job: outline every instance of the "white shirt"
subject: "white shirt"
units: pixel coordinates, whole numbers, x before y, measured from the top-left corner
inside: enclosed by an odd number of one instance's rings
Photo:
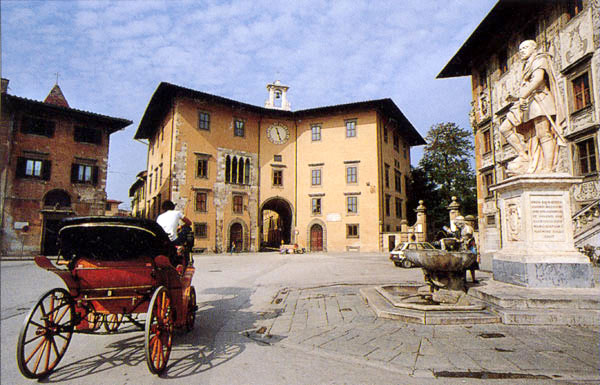
[[[177,236],[177,229],[179,225],[180,221],[184,216],[180,211],[176,210],[168,210],[157,217],[156,221],[165,231],[168,235],[171,241],[175,240]]]

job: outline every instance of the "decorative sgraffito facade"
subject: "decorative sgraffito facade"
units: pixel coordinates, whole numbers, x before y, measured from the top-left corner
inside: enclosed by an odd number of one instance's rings
[[[557,79],[558,103],[562,104],[566,117],[566,124],[562,133],[566,146],[560,146],[557,171],[583,177],[583,182],[572,187],[570,196],[574,222],[587,216],[584,211],[597,210],[600,199],[599,156],[600,99],[598,91],[600,86],[600,2],[593,0],[547,2],[519,2],[502,0],[498,2],[469,38],[441,72],[438,78],[471,75],[473,100],[470,118],[475,136],[475,152],[478,188],[478,205],[482,266],[489,268],[492,254],[501,248],[501,221],[506,220],[512,223],[519,218],[515,211],[511,218],[499,218],[497,195],[489,190],[491,186],[508,178],[507,165],[518,156],[516,152],[499,130],[514,102],[510,98],[519,89],[523,68],[518,56],[519,45],[528,39],[537,42],[537,52],[549,54],[552,70]],[[595,230],[584,233],[578,232],[579,226],[575,223],[575,241],[580,246],[589,243],[600,246],[600,221],[596,217]],[[536,133],[530,121],[518,127],[517,131],[526,140]]]

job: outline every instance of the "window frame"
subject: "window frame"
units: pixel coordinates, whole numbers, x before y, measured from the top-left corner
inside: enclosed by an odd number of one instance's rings
[[[358,196],[354,195],[349,195],[347,196],[346,197],[346,214],[349,215],[357,215],[359,212],[359,207]]]
[[[357,137],[357,119],[353,118],[355,119],[349,119],[345,120],[345,124],[346,130],[345,129],[346,137],[347,138],[353,138]]]
[[[482,146],[483,154],[487,154],[491,152],[492,150],[491,133],[491,129],[489,128],[485,128],[487,129],[482,130]]]
[[[394,173],[395,187],[394,187],[396,192],[402,192],[402,174],[399,169],[394,169]]]
[[[360,238],[360,225],[357,223],[348,223],[350,224],[346,224],[346,238],[349,239],[355,239]]]
[[[398,197],[395,197],[395,210],[396,218],[398,219],[402,219],[402,199]]]
[[[209,112],[202,110],[198,110],[198,121],[197,128],[200,130],[206,131],[210,131],[210,127],[211,117]],[[206,117],[206,119],[202,118]]]
[[[208,238],[208,223],[204,222],[194,222],[194,236],[195,238],[206,239]],[[204,229],[203,230],[203,231],[200,230]]]
[[[494,174],[493,170],[489,170],[491,171],[483,172],[481,175],[484,188],[485,199],[488,199],[493,197],[493,192],[490,191],[490,186],[494,184]]]
[[[208,179],[208,160],[209,159],[200,157],[196,159],[196,170],[195,177],[197,178]],[[202,167],[199,165],[203,164],[203,166]]]
[[[272,169],[272,187],[283,187],[283,170],[281,169],[274,169],[276,168]]]
[[[311,186],[315,187],[320,186],[322,186],[322,169],[320,168],[312,168],[311,171]]]
[[[243,138],[245,137],[245,128],[246,124],[245,120],[241,119],[234,119],[233,127],[233,131],[234,137],[238,137]]]
[[[194,211],[204,213],[208,212],[208,193],[205,191],[196,191],[194,205]],[[200,200],[199,197],[204,197]]]
[[[322,135],[321,130],[322,132],[322,126],[319,124],[314,124],[312,125],[311,126],[311,140],[312,142],[321,141],[322,139]]]
[[[75,142],[82,143],[98,145],[102,145],[103,140],[102,139],[102,133],[101,129],[97,128],[90,127],[82,125],[75,125],[73,129],[73,138]]]
[[[80,162],[74,161],[71,166],[71,183],[78,184],[91,185],[96,186],[98,183],[99,171],[98,166],[87,163]],[[86,171],[84,171],[88,169],[90,170],[89,175],[89,180],[86,179]],[[82,168],[83,170],[83,179],[81,178],[82,174]]]
[[[583,71],[579,71],[569,78],[570,104],[571,114],[575,114],[590,107],[594,105],[592,85],[590,81],[590,68],[586,67]],[[587,83],[587,89],[582,89],[580,93],[576,91],[576,81],[580,79],[584,79]],[[582,95],[582,105],[578,105],[577,100],[578,95]]]
[[[322,198],[318,197],[315,197],[311,198],[311,215],[316,216],[321,215],[322,213]]]
[[[591,136],[588,136],[576,141],[573,143],[574,149],[574,169],[576,176],[587,176],[596,175],[599,170],[597,138],[595,134]],[[586,145],[586,156],[582,158],[581,151],[582,145]],[[586,159],[586,163],[587,172],[584,172],[582,166],[582,160]],[[591,144],[592,148],[591,149],[585,144]],[[594,169],[591,168],[592,164]]]
[[[358,166],[356,165],[347,165],[346,168],[346,184],[350,185],[354,185],[358,184]],[[354,170],[353,172],[351,171]]]
[[[241,194],[233,194],[232,197],[232,212],[235,214],[243,214],[244,204],[244,196]]]

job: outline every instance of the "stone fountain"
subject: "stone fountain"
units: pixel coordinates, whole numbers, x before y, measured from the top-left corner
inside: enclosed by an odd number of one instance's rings
[[[409,322],[428,324],[458,324],[491,323],[500,322],[499,316],[485,309],[485,303],[467,295],[464,279],[466,269],[475,262],[476,254],[462,251],[430,250],[405,250],[405,257],[415,265],[422,268],[426,285],[410,283],[378,286],[360,291],[363,297],[375,311],[379,317],[403,320]]]

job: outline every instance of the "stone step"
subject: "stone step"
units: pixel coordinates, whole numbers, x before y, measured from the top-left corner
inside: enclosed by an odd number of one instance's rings
[[[399,320],[405,322],[432,325],[450,325],[479,324],[496,323],[500,322],[500,316],[488,310],[466,311],[426,311],[402,308],[394,306],[387,300],[373,287],[368,287],[360,290],[361,295],[378,317],[382,318]]]
[[[588,309],[584,310],[562,309],[532,309],[522,310],[495,308],[489,308],[501,317],[502,323],[507,324],[530,325],[558,325],[581,326],[591,326],[600,327],[600,310],[592,310]]]
[[[528,288],[499,282],[492,280],[485,280],[482,285],[470,287],[468,293],[470,296],[481,300],[498,308],[518,310],[539,309],[559,309],[582,310],[600,310],[600,288],[584,288],[580,289],[566,288]]]

